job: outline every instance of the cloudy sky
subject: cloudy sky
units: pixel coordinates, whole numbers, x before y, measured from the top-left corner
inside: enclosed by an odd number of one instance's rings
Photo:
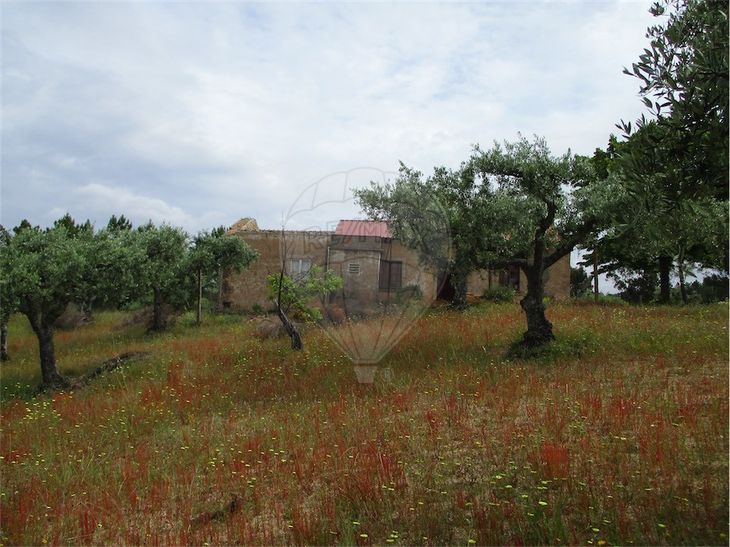
[[[112,213],[123,213],[137,224],[149,220],[178,224],[191,231],[231,224],[243,216],[255,217],[261,227],[275,228],[301,204],[305,209],[328,193],[336,201],[343,188],[385,178],[398,167],[398,160],[428,172],[436,165],[456,166],[467,157],[473,144],[537,134],[546,137],[554,152],[589,153],[605,144],[617,121],[636,118],[642,110],[635,80],[621,74],[646,46],[645,29],[651,22],[648,2],[489,2],[477,4],[373,4],[84,2],[80,3],[2,2],[2,223],[11,227],[24,218],[45,226],[65,212],[103,225]],[[350,204],[343,204],[333,218],[356,215]]]

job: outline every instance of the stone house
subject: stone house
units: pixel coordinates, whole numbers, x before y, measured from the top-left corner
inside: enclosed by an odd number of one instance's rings
[[[223,287],[223,307],[247,312],[254,308],[270,309],[272,305],[267,297],[266,278],[269,274],[280,272],[283,265],[287,274],[294,278],[306,276],[312,266],[334,271],[343,278],[344,286],[337,297],[344,299],[350,306],[348,313],[366,313],[369,306],[398,299],[404,293],[419,292],[428,303],[437,298],[449,299],[453,293],[447,278],[439,280],[437,275],[422,266],[417,252],[404,246],[394,238],[385,222],[360,220],[341,220],[334,231],[299,231],[261,230],[253,219],[245,218],[233,225],[227,232],[229,236],[241,238],[259,253],[258,259],[246,270],[240,273],[231,272],[225,277]],[[519,294],[524,292],[526,281],[524,274],[516,268],[474,272],[469,278],[467,288],[469,293],[479,296],[488,288],[499,286],[509,286]],[[546,271],[546,295],[556,299],[568,299],[570,292],[570,256],[566,256]]]

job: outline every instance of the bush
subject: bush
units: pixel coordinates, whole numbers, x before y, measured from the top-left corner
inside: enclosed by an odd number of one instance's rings
[[[581,330],[583,331],[560,334],[556,340],[536,347],[524,347],[521,339],[511,344],[505,356],[507,360],[537,361],[543,363],[557,363],[569,359],[577,359],[595,352],[598,346],[594,334],[588,329]]]
[[[396,302],[400,304],[406,303],[412,300],[423,301],[423,293],[419,285],[415,284],[410,284],[397,289],[396,294]]]
[[[317,321],[322,320],[321,310],[316,307],[312,307],[314,300],[325,302],[330,294],[343,286],[344,281],[331,270],[323,271],[319,266],[312,266],[307,276],[300,280],[294,280],[290,276],[275,273],[268,275],[266,279],[268,296],[274,303],[279,296],[281,300],[280,305],[284,312],[292,318],[304,321]]]
[[[600,295],[597,303],[593,295],[580,297],[580,298],[573,299],[573,303],[577,305],[586,306],[594,305],[612,307],[628,306],[630,303],[617,295],[598,294]]]
[[[500,286],[485,290],[482,295],[482,299],[487,301],[500,303],[503,302],[512,302],[514,298],[515,294],[514,290],[508,287]]]
[[[89,316],[81,311],[77,305],[70,303],[62,314],[58,317],[54,323],[55,328],[66,331],[72,330],[90,322]]]
[[[324,321],[332,324],[337,325],[344,323],[347,319],[346,315],[344,311],[339,305],[335,304],[327,304],[321,311]]]
[[[265,318],[254,320],[256,326],[254,332],[255,337],[261,340],[274,339],[286,336],[287,335],[286,331],[280,321],[276,319],[265,317]]]
[[[144,325],[147,330],[152,329],[153,319],[153,306],[146,306],[133,313],[121,322],[121,326],[126,328],[127,327],[139,325]],[[181,313],[168,304],[162,304],[162,315],[165,328],[173,326]]]

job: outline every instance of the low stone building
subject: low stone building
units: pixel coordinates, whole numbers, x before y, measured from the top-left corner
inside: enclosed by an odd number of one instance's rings
[[[260,230],[254,219],[246,218],[233,225],[227,232],[229,236],[241,238],[260,255],[247,270],[240,273],[231,272],[225,277],[223,289],[223,305],[228,308],[243,311],[271,308],[272,304],[267,296],[266,277],[273,273],[279,273],[283,267],[286,273],[295,279],[306,275],[313,266],[336,272],[344,281],[342,290],[330,300],[349,304],[348,314],[367,313],[369,307],[398,299],[404,294],[420,293],[429,302],[437,298],[449,299],[451,294],[448,276],[439,283],[437,275],[421,265],[417,252],[402,245],[392,235],[386,223],[377,221],[341,220],[334,231],[304,231]],[[517,268],[476,271],[469,277],[467,291],[479,297],[488,287],[507,286],[522,294],[526,286],[525,275]],[[570,256],[566,256],[546,271],[545,295],[557,299],[568,299],[570,292]]]

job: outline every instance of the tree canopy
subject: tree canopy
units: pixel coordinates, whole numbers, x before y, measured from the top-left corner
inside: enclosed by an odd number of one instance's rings
[[[188,235],[181,229],[165,224],[157,226],[150,223],[133,230],[130,222],[123,217],[112,217],[106,227],[97,232],[89,221],[78,225],[68,213],[46,230],[24,221],[10,232],[0,228],[0,296],[3,357],[7,333],[7,321],[11,313],[19,311],[26,316],[38,338],[43,386],[52,388],[68,385],[56,367],[53,333],[55,322],[73,301],[88,313],[95,307],[115,308],[136,301],[143,303],[151,301],[153,310],[151,330],[165,329],[164,305],[179,307],[185,306],[192,291],[192,266],[203,268],[208,272],[225,268],[245,268],[257,255],[241,239],[225,237],[220,229],[215,235],[203,234],[197,239],[198,247],[191,251]]]
[[[0,251],[0,269],[3,273],[1,280],[3,287],[9,286],[13,294],[18,310],[26,316],[39,341],[40,360],[43,385],[47,387],[60,387],[66,385],[66,381],[57,371],[53,346],[53,331],[54,323],[73,299],[76,290],[84,281],[88,241],[82,238],[73,237],[73,231],[63,223],[59,223],[46,231],[35,227],[22,227]]]
[[[653,15],[664,22],[653,25],[646,31],[650,43],[630,69],[624,69],[625,73],[640,80],[640,92],[646,105],[663,130],[657,137],[656,143],[680,160],[684,179],[693,181],[687,188],[691,196],[708,195],[724,200],[728,198],[728,7],[727,1],[709,0],[666,0],[654,4],[650,10]],[[622,122],[620,126],[628,137],[632,132],[631,123]],[[641,128],[647,121],[643,115],[638,124]]]
[[[435,169],[433,176],[427,177],[402,165],[399,178],[391,185],[375,185],[357,194],[361,204],[370,217],[387,219],[397,224],[404,220],[400,204],[402,193],[433,193],[447,212],[452,239],[453,255],[448,265],[465,286],[467,274],[492,264],[520,266],[527,279],[527,292],[521,303],[527,317],[528,329],[522,342],[529,346],[541,345],[553,338],[552,326],[544,316],[544,272],[596,230],[608,225],[626,197],[619,179],[613,176],[599,177],[591,162],[569,152],[559,157],[553,156],[544,139],[536,138],[531,141],[521,136],[517,141],[494,145],[486,151],[476,146],[470,158],[454,171],[442,167]]]

